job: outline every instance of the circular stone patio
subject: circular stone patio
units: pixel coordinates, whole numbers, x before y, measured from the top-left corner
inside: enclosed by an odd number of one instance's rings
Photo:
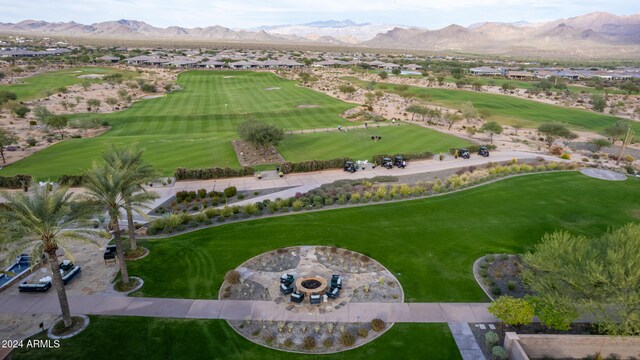
[[[384,331],[374,331],[369,323],[343,323],[322,321],[322,314],[336,311],[350,302],[367,303],[402,303],[404,299],[403,290],[395,276],[379,263],[365,255],[336,247],[314,246],[300,246],[280,249],[265,253],[248,260],[235,269],[240,275],[240,282],[234,285],[224,281],[219,292],[219,298],[223,300],[255,300],[272,301],[285,311],[315,316],[316,322],[296,321],[279,322],[271,321],[228,321],[234,330],[252,342],[272,348],[287,351],[310,353],[332,353],[346,350],[365,344],[381,335],[391,324],[386,324]],[[339,274],[342,278],[342,288],[337,299],[332,299],[323,295],[321,304],[310,304],[308,295],[301,303],[290,302],[290,294],[284,295],[280,293],[280,277],[285,273],[292,275],[297,279],[320,277],[330,282],[332,275]],[[354,345],[345,345],[341,344],[352,335],[354,339]]]
[[[591,168],[586,169],[580,170],[582,174],[595,178],[603,180],[612,181],[623,181],[627,179],[625,175],[615,172],[607,170]]]

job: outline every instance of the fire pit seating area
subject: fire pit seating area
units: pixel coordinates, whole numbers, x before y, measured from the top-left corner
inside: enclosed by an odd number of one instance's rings
[[[66,271],[67,271],[73,268],[74,264],[69,260],[63,260],[61,264],[60,265],[60,269]]]
[[[290,301],[297,303],[301,303],[306,295],[308,295],[311,304],[321,304],[323,300],[323,295],[327,296],[324,298],[325,302],[327,298],[334,299],[338,299],[342,285],[342,277],[339,275],[333,274],[329,285],[322,276],[309,277],[305,278],[302,277],[295,280],[294,276],[286,273],[280,277],[280,292],[284,295],[291,294]]]

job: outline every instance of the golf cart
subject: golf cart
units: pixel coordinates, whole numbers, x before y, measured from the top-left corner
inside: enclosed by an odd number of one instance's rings
[[[344,164],[344,171],[346,171],[351,173],[355,173],[357,170],[357,168],[353,161],[346,161]]]
[[[403,156],[395,156],[394,161],[394,166],[395,166],[399,168],[405,168],[406,164],[406,162]]]
[[[386,157],[382,159],[382,163],[381,166],[386,168],[389,169],[393,168],[393,162],[391,158]]]
[[[460,149],[456,149],[457,155],[459,157],[461,157],[465,159],[469,159],[470,157],[470,153],[468,149],[464,148]]]
[[[482,146],[479,148],[478,155],[485,157],[488,157],[489,155],[489,151],[487,147],[483,146]]]

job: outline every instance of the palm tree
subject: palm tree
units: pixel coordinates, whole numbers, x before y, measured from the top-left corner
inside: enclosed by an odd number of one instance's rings
[[[128,172],[129,183],[124,187],[122,195],[128,223],[128,233],[130,241],[130,250],[136,250],[137,246],[133,215],[134,211],[139,214],[146,217],[143,209],[148,209],[148,204],[158,197],[157,193],[148,191],[142,185],[158,177],[156,171],[142,160],[143,150],[137,150],[134,148],[118,148],[114,146],[104,152],[102,156],[106,163],[113,167],[117,167]]]
[[[21,253],[27,249],[31,249],[31,259],[38,262],[42,257],[42,253],[46,253],[52,275],[52,284],[57,294],[65,327],[71,327],[72,321],[69,306],[61,274],[59,268],[59,261],[56,253],[59,248],[63,249],[66,256],[70,257],[66,244],[71,241],[77,241],[95,243],[90,235],[97,233],[92,230],[80,230],[75,228],[95,213],[92,204],[82,201],[75,201],[71,199],[73,193],[68,193],[68,188],[61,188],[51,191],[44,187],[40,187],[32,194],[21,192],[2,192],[2,196],[7,200],[7,210],[0,213],[5,224],[11,224],[20,231],[14,232],[3,232],[2,239],[17,244],[12,255]]]
[[[111,221],[110,228],[115,240],[116,250],[116,255],[121,274],[121,281],[124,286],[129,285],[129,277],[121,241],[121,234],[119,226],[119,222],[120,210],[124,209],[125,204],[125,200],[122,195],[131,180],[131,175],[124,169],[120,167],[113,167],[107,164],[99,166],[94,163],[91,169],[84,172],[85,186],[86,194],[108,211]]]

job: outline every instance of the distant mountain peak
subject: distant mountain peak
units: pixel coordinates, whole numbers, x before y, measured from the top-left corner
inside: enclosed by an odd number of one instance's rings
[[[336,20],[316,21],[303,24],[302,25],[306,26],[324,28],[338,28],[354,26],[362,26],[369,25],[369,23],[365,23],[359,24],[349,19],[343,20]]]

